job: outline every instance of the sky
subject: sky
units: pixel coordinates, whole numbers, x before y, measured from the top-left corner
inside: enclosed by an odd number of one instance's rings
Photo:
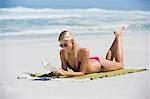
[[[69,8],[100,8],[104,9],[119,10],[150,10],[150,0],[0,0],[0,6],[1,8],[14,7],[22,6],[23,7],[40,8],[66,8],[64,9]]]

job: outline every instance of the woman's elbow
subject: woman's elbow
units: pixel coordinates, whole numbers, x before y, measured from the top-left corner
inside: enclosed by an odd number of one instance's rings
[[[85,72],[80,72],[80,76],[84,76],[85,74]]]

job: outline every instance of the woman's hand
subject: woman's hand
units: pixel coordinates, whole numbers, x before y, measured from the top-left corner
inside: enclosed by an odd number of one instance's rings
[[[61,68],[55,73],[62,75],[63,76],[67,76],[67,71],[66,71]]]

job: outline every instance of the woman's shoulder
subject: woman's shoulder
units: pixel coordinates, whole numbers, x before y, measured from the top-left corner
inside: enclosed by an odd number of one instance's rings
[[[87,48],[80,48],[79,52],[84,54],[85,53],[89,53],[89,49]]]
[[[86,59],[84,58],[89,57],[89,49],[87,48],[80,48],[79,57],[80,57],[79,60]]]

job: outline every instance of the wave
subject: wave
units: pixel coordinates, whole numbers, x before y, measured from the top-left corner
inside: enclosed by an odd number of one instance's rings
[[[59,12],[64,11],[73,11],[71,10],[76,11],[87,11],[88,13],[88,11],[92,12],[90,11],[95,12],[100,12],[98,11],[103,12],[111,12],[109,11],[114,12],[128,12],[139,13],[148,12],[150,11],[146,11],[134,10],[108,10],[100,8],[80,8],[66,9],[60,9],[56,8],[58,9],[50,8],[28,8],[20,6],[19,7],[9,8],[0,8],[0,11],[15,12],[50,12],[61,11]]]
[[[108,34],[113,32],[116,26],[120,24],[127,24],[129,25],[128,32],[132,33],[137,32],[149,33],[147,32],[150,31],[150,12],[148,11],[124,11],[108,10],[96,8],[78,9],[55,9],[45,8],[41,9],[27,8],[21,7],[17,7],[15,8],[0,8],[0,37],[4,36],[8,36],[29,35],[51,35],[49,34],[55,35],[61,32],[62,30],[67,29],[71,30],[76,33],[83,34],[90,33],[94,33],[99,34],[104,33]]]
[[[21,12],[19,13],[26,12],[36,12],[40,13],[47,12],[54,12],[59,11],[57,12],[68,11],[78,11],[76,12],[81,11],[92,11],[97,12],[102,11],[100,12],[111,11],[116,11],[114,10],[107,10],[99,8],[88,8],[84,9],[80,8],[81,9],[76,8],[72,9],[60,9],[46,8],[41,8],[43,9],[37,8],[29,8],[18,6],[20,7],[10,8],[0,8],[0,11],[13,12]]]
[[[150,12],[148,11],[127,11],[121,10],[123,11],[118,10],[120,11],[114,10],[108,10],[97,8],[78,9],[56,9],[44,8],[40,9],[30,8],[21,7],[18,7],[14,8],[0,8],[0,20],[13,19],[30,19],[47,18],[60,18],[77,17],[82,17],[87,15],[88,16],[89,14],[92,15],[99,17],[107,15],[118,15],[118,14],[131,16],[140,15],[144,15],[148,17],[150,14]]]

